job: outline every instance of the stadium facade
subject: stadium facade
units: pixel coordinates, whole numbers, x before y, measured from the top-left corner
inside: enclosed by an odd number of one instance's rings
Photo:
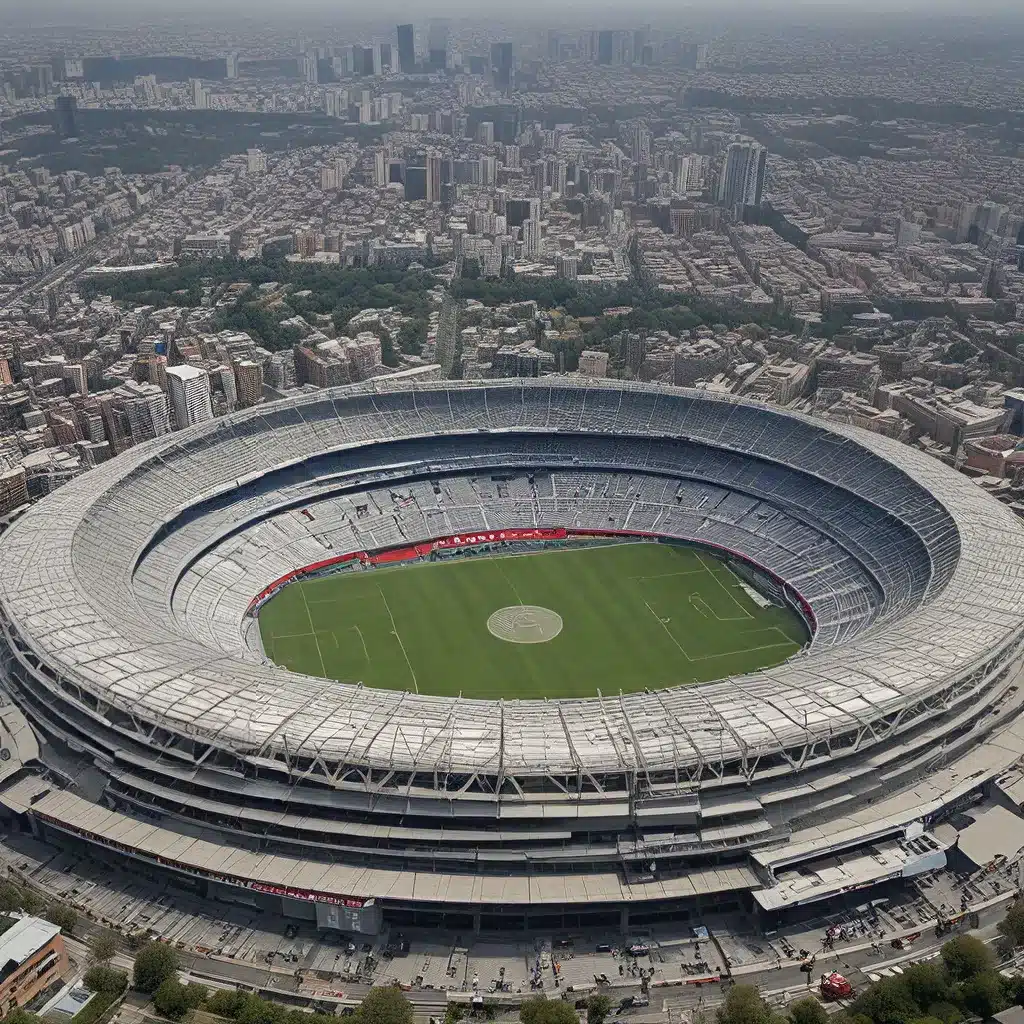
[[[884,438],[708,393],[633,384],[549,379],[492,382],[381,381],[258,407],[141,445],[65,486],[30,510],[0,538],[0,675],[13,706],[0,709],[0,801],[12,821],[44,838],[168,877],[201,893],[352,931],[377,932],[385,921],[489,930],[649,924],[722,908],[758,908],[769,917],[945,864],[949,842],[935,826],[1011,776],[1024,755],[1020,676],[1024,630],[1024,535],[1013,516],[970,482],[922,453]],[[439,547],[597,534],[651,535],[713,547],[805,617],[812,638],[803,652],[778,667],[717,683],[579,700],[482,701],[371,689],[287,673],[266,661],[252,614],[304,566],[319,571],[396,552],[412,558]]]

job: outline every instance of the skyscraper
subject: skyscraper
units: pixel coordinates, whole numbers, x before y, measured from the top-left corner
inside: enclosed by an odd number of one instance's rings
[[[310,84],[317,84],[319,80],[319,62],[315,51],[308,51],[300,59],[300,67],[304,81]]]
[[[728,207],[745,206],[760,207],[764,185],[767,150],[757,142],[736,142],[729,145],[719,182],[718,195],[719,202]]]
[[[514,48],[512,43],[508,42],[491,44],[491,67],[495,86],[499,88],[507,88],[511,84],[511,80],[514,61]]]
[[[166,370],[168,393],[177,429],[183,429],[194,424],[213,420],[210,379],[209,374],[201,368],[185,364],[177,367],[170,367]]]
[[[446,20],[433,20],[429,26],[428,39],[428,63],[431,70],[444,70],[447,65],[447,53],[449,26]]]
[[[414,26],[410,24],[397,25],[397,35],[399,66],[401,73],[412,73],[415,69],[416,61],[415,57]]]
[[[432,203],[439,203],[441,199],[442,167],[442,158],[440,153],[432,151],[427,153],[426,160],[426,201]]]
[[[238,76],[238,52],[231,52],[226,55],[225,62],[225,75],[227,79],[236,79]]]
[[[77,102],[75,97],[62,95],[56,98],[55,105],[57,125],[57,131],[60,136],[66,138],[75,137],[77,133]]]
[[[613,32],[610,30],[603,30],[598,33],[597,64],[609,65],[612,63],[613,51]]]
[[[204,88],[201,79],[194,78],[190,80],[190,90],[192,105],[196,110],[204,110],[208,108],[208,99],[209,95],[206,89]]]

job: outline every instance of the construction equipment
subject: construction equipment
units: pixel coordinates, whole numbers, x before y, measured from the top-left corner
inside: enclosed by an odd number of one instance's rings
[[[852,998],[854,994],[853,986],[846,977],[834,972],[829,974],[822,974],[820,984],[820,991],[824,1000],[829,1001]]]

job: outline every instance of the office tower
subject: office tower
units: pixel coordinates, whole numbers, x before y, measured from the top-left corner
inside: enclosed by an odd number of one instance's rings
[[[416,62],[415,55],[414,28],[412,24],[397,25],[397,37],[399,68],[402,73],[412,73],[415,69]]]
[[[719,182],[718,201],[727,207],[746,206],[758,207],[761,203],[764,184],[767,150],[756,142],[736,142],[729,145]]]
[[[598,33],[597,58],[597,63],[604,65],[611,65],[613,56],[613,32],[609,30],[603,30]]]
[[[444,70],[447,65],[448,25],[447,21],[441,20],[435,20],[430,23],[428,34],[428,64],[431,70]]]
[[[228,53],[225,59],[225,77],[230,80],[238,78],[238,52]]]
[[[644,58],[645,49],[647,48],[647,42],[649,33],[647,29],[639,29],[633,31],[632,50],[632,59],[633,63],[645,63]]]
[[[441,199],[442,169],[443,160],[440,153],[434,152],[428,152],[426,159],[426,201],[432,203],[439,203]]]
[[[427,172],[425,166],[406,166],[404,179],[405,198],[407,201],[426,200],[427,196]]]
[[[484,145],[493,145],[494,141],[494,123],[489,121],[483,121],[478,125],[477,134],[477,141]]]
[[[512,43],[508,42],[491,44],[491,69],[495,86],[499,88],[508,88],[511,83],[514,60],[514,48]]]
[[[234,364],[234,371],[238,408],[246,408],[254,405],[262,400],[263,384],[263,370],[261,365],[251,360],[242,360]]]
[[[57,127],[58,134],[64,138],[77,137],[77,102],[75,97],[62,95],[56,98],[55,104]]]
[[[379,65],[381,71],[388,70],[392,70],[394,66],[394,58],[392,45],[389,43],[382,43],[375,47],[375,60]],[[378,60],[376,55],[380,55]]]
[[[195,424],[209,421],[213,419],[211,395],[210,376],[204,369],[187,364],[174,367],[169,367],[166,372],[169,398],[177,429],[182,429]]]
[[[190,79],[190,92],[191,104],[194,109],[203,110],[208,108],[208,95],[207,91],[203,86],[201,79],[195,78]]]

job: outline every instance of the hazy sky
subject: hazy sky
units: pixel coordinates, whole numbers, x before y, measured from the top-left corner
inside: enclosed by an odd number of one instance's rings
[[[0,0],[0,33],[14,24],[93,24],[115,18],[120,24],[145,24],[149,18],[165,23],[184,19],[199,24],[240,17],[250,21],[285,22],[294,25],[309,16],[331,23],[403,20],[425,21],[432,16],[467,16],[476,22],[486,21],[492,10],[494,19],[509,24],[517,21],[537,27],[576,25],[583,27],[629,27],[646,23],[666,27],[712,16],[717,22],[737,18],[736,27],[743,28],[744,18],[760,21],[778,17],[780,29],[788,20],[799,23],[845,21],[869,29],[872,23],[921,17],[933,32],[941,21],[951,18],[976,24],[987,18],[1024,22],[1024,3],[1015,0],[943,0],[717,0],[682,4],[668,0],[562,0],[553,6],[549,0],[519,0],[514,4],[468,0],[376,0],[371,4],[340,0],[218,0],[212,5],[206,0],[25,0]]]

